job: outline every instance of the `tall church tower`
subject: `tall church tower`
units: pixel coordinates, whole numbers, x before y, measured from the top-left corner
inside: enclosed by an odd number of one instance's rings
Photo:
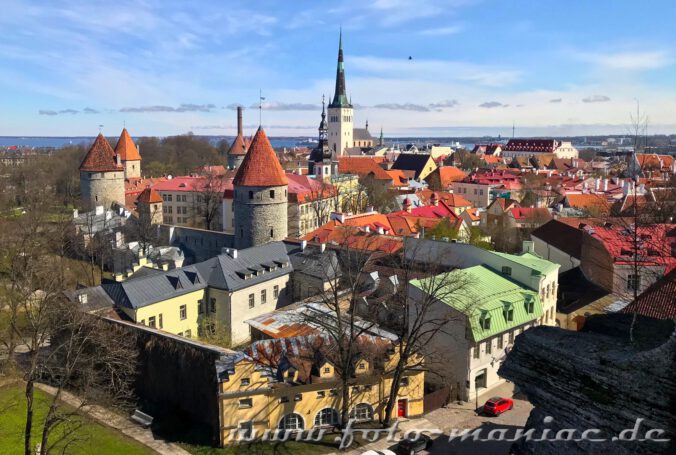
[[[340,35],[335,90],[333,101],[329,104],[328,115],[328,138],[330,150],[338,156],[344,155],[345,149],[353,147],[354,143],[353,138],[353,108],[347,97],[345,80],[343,54],[342,41],[342,29]]]

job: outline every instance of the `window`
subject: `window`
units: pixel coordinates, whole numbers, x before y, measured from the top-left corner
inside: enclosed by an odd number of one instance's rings
[[[264,290],[261,290],[261,304],[265,304],[267,300],[267,292],[264,288]]]
[[[330,374],[331,372],[331,368],[329,367],[325,367],[323,370],[325,374]]]
[[[514,318],[514,310],[512,306],[510,305],[505,305],[503,309],[503,315],[505,319],[505,321],[510,322],[512,322]]]
[[[318,392],[317,393],[317,398],[320,399],[325,397],[325,393],[324,391],[320,391]]]
[[[366,366],[364,362],[360,362],[358,366],[358,369],[362,370],[366,369]]]
[[[163,327],[163,315],[161,312],[159,315],[159,328],[162,329]]]
[[[350,414],[350,417],[358,421],[368,421],[373,419],[373,408],[369,404],[365,403],[360,403],[355,406]]]
[[[274,199],[275,195],[275,191],[274,190],[270,190],[269,193],[271,199]]]
[[[249,191],[249,198],[250,200],[253,199],[253,191]]]
[[[491,324],[491,320],[490,316],[487,312],[483,312],[481,316],[480,321],[480,325],[483,330],[490,330]]]
[[[641,283],[641,279],[640,275],[636,275],[630,274],[627,278],[627,290],[639,290],[640,288]]]
[[[202,299],[199,299],[198,302],[198,314],[202,314],[205,312],[204,303]]]
[[[479,359],[480,357],[480,345],[476,345],[473,349],[473,358],[475,359]]]
[[[333,425],[337,424],[338,420],[338,413],[335,409],[331,408],[325,408],[318,412],[315,418],[314,423],[315,426],[320,426]]]
[[[514,342],[514,333],[515,332],[511,331],[509,333],[509,344],[513,344]]]
[[[490,339],[486,341],[486,354],[491,354],[492,352],[492,340]]]
[[[246,398],[244,399],[240,399],[239,402],[239,409],[247,409],[252,407],[253,406],[252,402],[252,398]]]
[[[338,394],[338,393],[337,389],[331,389],[330,392],[330,396],[337,396]]]
[[[250,438],[252,434],[253,430],[253,425],[251,421],[246,421],[248,422],[240,422],[239,425],[239,435],[237,435],[241,438]]]
[[[148,323],[149,327],[155,328],[156,326],[156,317],[154,316],[150,317],[149,316]]]
[[[191,338],[191,330],[189,329],[184,332],[184,336],[187,338]]]
[[[407,377],[401,379],[400,384],[401,387],[407,387],[409,384],[409,378]]]
[[[246,386],[250,385],[250,378],[242,378],[241,381],[240,385],[242,386]]]
[[[534,311],[534,301],[531,297],[530,299],[527,299],[525,303],[525,306],[527,313],[532,314]]]
[[[512,268],[508,266],[502,266],[502,273],[506,275],[511,276],[512,270]]]
[[[294,401],[302,401],[302,394],[296,394],[294,397]]]
[[[497,339],[497,348],[499,349],[503,349],[503,336],[501,335],[499,335]]]
[[[274,230],[272,227],[270,230],[270,238],[273,238],[274,236]]]
[[[279,402],[281,403],[285,403],[289,402],[289,398],[285,396],[281,397],[280,396]]]
[[[184,320],[187,319],[187,309],[186,305],[181,305],[180,308],[180,320]]]
[[[251,294],[249,294],[248,302],[249,304],[249,308],[254,308],[255,302],[255,297],[253,293]]]
[[[209,302],[210,307],[209,309],[211,313],[215,313],[216,311],[216,299],[212,297]]]
[[[304,429],[304,422],[302,418],[299,414],[294,413],[286,415],[282,418],[279,424],[279,429],[284,430],[300,430]]]
[[[142,319],[140,323],[143,325],[145,325],[145,319]]]

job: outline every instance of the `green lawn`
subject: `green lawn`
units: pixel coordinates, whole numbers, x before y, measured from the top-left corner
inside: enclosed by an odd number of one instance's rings
[[[77,441],[68,447],[66,453],[74,455],[121,455],[145,455],[154,453],[149,449],[111,429],[86,419],[82,417],[83,426],[76,431],[75,435]],[[26,407],[23,387],[19,385],[0,387],[0,455],[13,455],[23,453],[23,427],[25,423],[25,413]],[[41,435],[41,426],[48,407],[49,396],[36,388],[35,393],[36,414],[32,440],[32,444],[39,442]],[[60,453],[66,443],[60,442],[49,453]],[[50,439],[50,445],[57,441],[62,433],[57,429]]]

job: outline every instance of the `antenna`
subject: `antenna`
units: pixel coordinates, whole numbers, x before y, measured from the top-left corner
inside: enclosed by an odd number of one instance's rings
[[[512,139],[516,138],[515,137],[515,124],[513,121],[512,135]]]
[[[265,99],[266,98],[262,96],[262,91],[263,90],[259,89],[259,127],[262,127],[262,103]]]
[[[105,126],[101,124],[99,126],[98,124],[99,133],[103,132],[102,131],[102,128]]]

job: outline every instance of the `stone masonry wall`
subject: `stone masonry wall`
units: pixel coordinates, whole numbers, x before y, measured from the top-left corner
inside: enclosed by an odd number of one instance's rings
[[[287,214],[288,186],[278,186],[276,187],[236,187],[234,192],[235,224],[235,247],[239,249],[246,248],[284,239],[287,237]],[[274,198],[270,196],[270,191],[274,191]],[[251,191],[253,198],[248,195]]]
[[[102,205],[106,208],[110,207],[112,203],[118,203],[124,206],[125,199],[124,178],[124,171],[117,171],[115,172],[80,172],[81,202],[84,207],[90,209],[98,205]]]

